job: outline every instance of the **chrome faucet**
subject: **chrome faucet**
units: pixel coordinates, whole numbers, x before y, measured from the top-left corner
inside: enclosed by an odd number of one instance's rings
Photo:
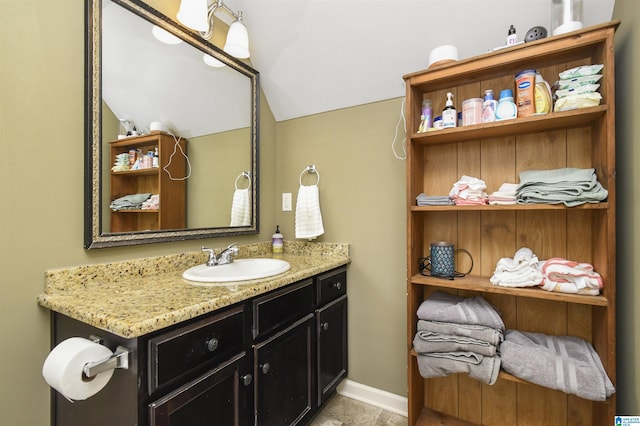
[[[237,243],[232,243],[225,249],[220,252],[219,255],[216,255],[215,250],[210,248],[204,247],[201,248],[202,251],[210,254],[206,263],[207,266],[212,266],[221,265],[233,262],[235,256],[237,256],[239,252],[239,247],[238,249]]]

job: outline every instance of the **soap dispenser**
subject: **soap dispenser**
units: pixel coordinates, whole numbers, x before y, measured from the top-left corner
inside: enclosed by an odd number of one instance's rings
[[[272,236],[272,252],[275,254],[282,254],[284,250],[284,241],[283,236],[280,232],[279,227],[277,224],[275,233]]]
[[[457,126],[457,112],[453,104],[453,99],[452,101],[453,94],[450,92],[448,92],[445,107],[442,113],[442,118],[443,128],[449,128]]]

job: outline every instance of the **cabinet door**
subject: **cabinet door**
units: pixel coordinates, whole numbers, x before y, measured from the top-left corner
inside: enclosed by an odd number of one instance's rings
[[[304,424],[311,414],[312,408],[312,370],[314,353],[312,349],[313,323],[313,314],[311,313],[289,327],[265,341],[254,346],[256,425],[287,425]]]
[[[253,412],[251,404],[252,379],[250,366],[247,354],[243,352],[234,358],[170,393],[149,405],[149,426],[207,426],[211,425],[230,426],[248,425],[253,423]]]
[[[316,311],[317,351],[317,373],[318,405],[322,404],[334,391],[338,385],[347,375],[347,297],[346,295]]]

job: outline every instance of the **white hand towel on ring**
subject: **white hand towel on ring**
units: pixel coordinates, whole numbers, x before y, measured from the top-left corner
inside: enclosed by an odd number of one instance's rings
[[[249,192],[249,188],[245,188],[243,189],[236,189],[233,196],[231,211],[231,219],[230,226],[249,226],[251,223],[251,213]]]
[[[310,185],[308,186],[300,185],[297,197],[295,219],[295,237],[299,239],[313,239],[324,233],[323,225],[319,201],[319,190],[317,185]]]

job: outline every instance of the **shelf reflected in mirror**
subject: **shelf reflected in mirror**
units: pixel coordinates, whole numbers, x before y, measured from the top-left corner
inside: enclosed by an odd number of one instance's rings
[[[228,55],[209,41],[170,18],[171,11],[160,11],[139,0],[86,0],[87,37],[85,195],[85,248],[95,248],[258,233],[258,171],[259,73],[249,65]],[[168,126],[164,130],[187,142],[185,152],[166,150],[165,155],[173,155],[177,161],[188,161],[190,174],[173,178],[184,179],[186,183],[185,229],[139,229],[123,232],[112,232],[110,204],[116,195],[111,187],[111,169],[115,160],[109,146],[115,141],[120,145],[127,140],[122,131],[121,120],[129,120],[129,129],[148,135],[151,122],[160,122]],[[231,227],[232,205],[238,189],[247,189],[249,220]],[[162,44],[151,34],[154,26],[162,28],[182,41],[177,44]],[[202,60],[205,55],[223,63],[223,67],[210,67]],[[244,172],[251,177],[238,185],[237,177]],[[160,199],[160,206],[169,204],[173,201]],[[219,22],[220,31],[224,31],[224,22]],[[167,173],[161,166],[158,173]]]

